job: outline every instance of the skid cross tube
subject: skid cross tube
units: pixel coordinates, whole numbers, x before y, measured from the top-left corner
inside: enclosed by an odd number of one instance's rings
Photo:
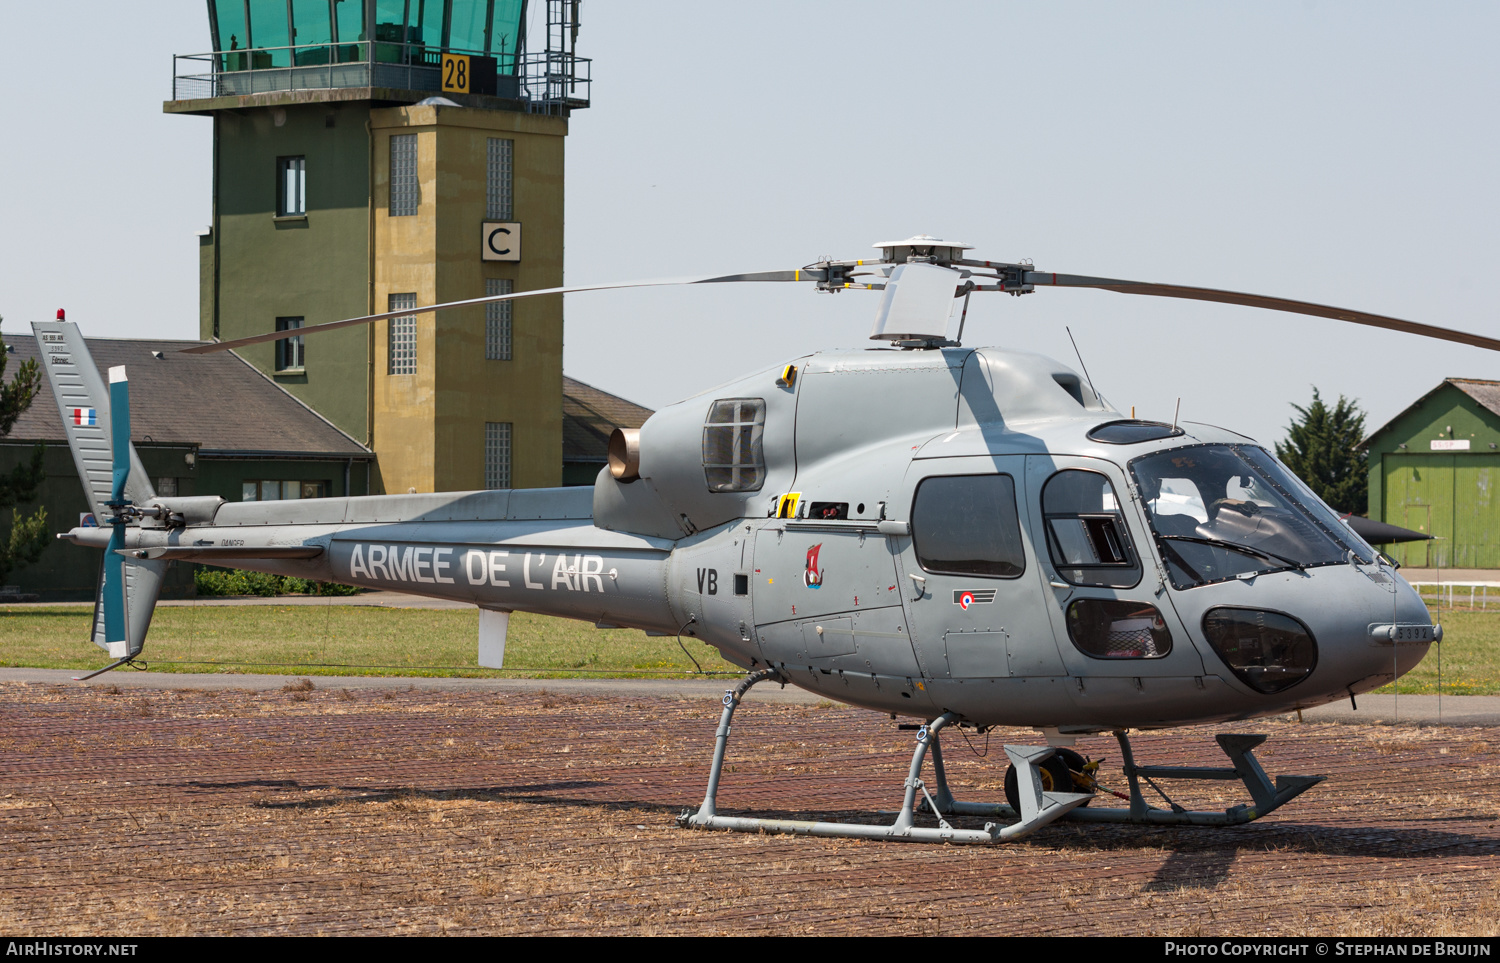
[[[680,826],[704,829],[919,842],[990,843],[1021,837],[1057,819],[1092,797],[1086,794],[1043,792],[1036,766],[1055,753],[1052,748],[1006,747],[1007,753],[1018,768],[1023,812],[1021,821],[1007,827],[988,822],[981,830],[955,829],[938,813],[936,829],[914,825],[919,790],[928,811],[955,804],[947,787],[938,740],[943,728],[958,721],[954,713],[945,713],[917,730],[916,743],[905,784],[902,806],[893,825],[884,825],[721,816],[717,814],[716,799],[734,711],[750,688],[779,674],[770,669],[748,674],[736,688],[725,692],[708,784],[703,803],[696,813],[685,811],[677,818]],[[933,794],[921,778],[922,766],[931,748],[938,794]]]
[[[1230,826],[1246,823],[1266,815],[1327,778],[1325,776],[1278,775],[1273,783],[1253,755],[1253,750],[1265,742],[1268,736],[1248,734],[1220,734],[1215,738],[1231,763],[1231,768],[1151,766],[1137,766],[1127,732],[1119,730],[1113,732],[1122,750],[1122,769],[1130,789],[1129,808],[1071,808],[1064,818],[1077,822],[1099,822],[1162,825]],[[1223,811],[1190,811],[1169,801],[1170,811],[1149,806],[1140,787],[1143,780],[1159,791],[1152,779],[1241,780],[1251,797],[1253,805],[1238,805]],[[1020,815],[1007,804],[977,803],[956,800],[948,789],[939,751],[934,749],[934,764],[938,785],[935,795],[939,814],[1012,817]],[[1006,751],[1017,768],[1023,787],[1028,770],[1016,756],[1037,750],[1007,746]],[[1036,757],[1038,763],[1047,757],[1043,755]],[[1022,789],[1024,810],[1026,791]]]
[[[1130,808],[1093,808],[1076,811],[1070,815],[1075,821],[1165,825],[1231,826],[1251,822],[1278,808],[1326,778],[1321,776],[1284,775],[1275,777],[1274,784],[1254,757],[1253,750],[1266,741],[1267,736],[1255,734],[1218,734],[1215,739],[1230,761],[1231,768],[1144,766],[1136,765],[1127,732],[1115,731],[1122,753],[1122,768],[1130,788]],[[1150,806],[1141,791],[1141,781],[1155,778],[1234,781],[1242,781],[1252,800],[1252,805],[1237,805],[1223,811],[1190,811],[1177,806],[1168,811]]]

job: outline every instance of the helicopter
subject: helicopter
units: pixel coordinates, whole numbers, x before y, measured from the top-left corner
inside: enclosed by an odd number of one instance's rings
[[[509,613],[522,610],[702,640],[747,674],[724,694],[703,804],[678,818],[688,828],[957,843],[1013,841],[1056,821],[1229,827],[1266,816],[1325,777],[1267,774],[1253,754],[1265,735],[1218,734],[1227,767],[1137,764],[1129,731],[1257,719],[1357,696],[1407,673],[1443,636],[1420,597],[1381,553],[1252,438],[1216,426],[1137,419],[1110,406],[1086,375],[1038,354],[961,344],[970,296],[979,291],[1023,296],[1049,286],[1216,301],[1312,315],[1500,350],[1499,340],[1347,309],[1211,289],[1042,272],[1030,264],[973,259],[964,243],[924,235],[876,244],[879,258],[819,261],[800,269],[535,290],[416,308],[415,314],[501,300],[662,284],[801,282],[823,291],[880,290],[870,349],[815,352],[659,409],[638,429],[617,429],[593,487],[412,494],[234,504],[217,496],[157,497],[130,443],[128,374],[120,367],[103,379],[71,321],[33,324],[79,473],[100,527],[76,528],[57,537],[105,549],[92,638],[115,661],[87,677],[138,662],[166,567],[174,561],[205,563],[470,602],[479,607],[479,664],[502,667]],[[898,816],[889,825],[721,815],[716,801],[735,712],[753,686],[770,681],[914,721],[915,744]],[[942,761],[941,734],[949,728],[1037,730],[1040,745],[1006,745],[1005,803],[955,799]],[[1239,781],[1251,799],[1222,811],[1190,811],[1165,795],[1157,779]],[[1114,734],[1129,805],[1104,807],[1096,762],[1071,749],[1081,735]],[[411,308],[301,328],[299,336],[414,313]],[[275,332],[182,349],[200,354],[289,336]],[[994,817],[977,829],[953,826],[955,817]],[[1168,809],[1147,803],[1143,783],[1164,797]]]

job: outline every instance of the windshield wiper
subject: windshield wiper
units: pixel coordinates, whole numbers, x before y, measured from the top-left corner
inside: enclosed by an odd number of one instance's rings
[[[1281,562],[1286,566],[1300,571],[1309,566],[1305,563],[1262,549],[1218,539],[1199,536],[1169,535],[1158,535],[1158,539],[1183,541],[1207,545],[1259,557],[1268,561]]]

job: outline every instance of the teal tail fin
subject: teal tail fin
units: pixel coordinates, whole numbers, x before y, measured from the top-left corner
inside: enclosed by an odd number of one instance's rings
[[[75,324],[61,320],[33,324],[46,375],[56,398],[68,441],[98,529],[78,528],[64,535],[77,543],[97,545],[105,549],[95,610],[92,640],[117,660],[127,661],[141,652],[168,562],[138,558],[127,551],[128,529],[139,524],[144,509],[155,500],[155,493],[130,439],[129,389],[124,367],[110,368],[107,388]]]

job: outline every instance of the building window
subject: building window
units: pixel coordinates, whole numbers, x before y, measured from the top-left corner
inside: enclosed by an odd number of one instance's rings
[[[275,370],[279,372],[288,371],[301,371],[304,367],[304,343],[301,335],[275,341]],[[300,329],[304,320],[299,317],[277,317],[275,330],[279,332]]]
[[[493,221],[511,221],[513,217],[513,140],[501,138],[488,138],[487,189],[487,219]]]
[[[177,497],[179,493],[178,481],[178,477],[159,477],[154,480],[154,486],[157,496],[162,497]]]
[[[417,369],[416,354],[416,315],[407,315],[389,319],[389,348],[388,373],[392,375],[405,374],[415,374]],[[389,294],[388,311],[416,309],[416,293]]]
[[[417,134],[403,134],[390,137],[390,183],[389,216],[409,216],[417,214],[420,198],[417,158]]]
[[[512,301],[490,302],[486,307],[486,360],[512,360]],[[485,292],[486,296],[497,296],[513,293],[512,281],[508,279],[487,278]]]
[[[765,415],[765,402],[761,399],[728,399],[715,401],[712,405],[703,429],[702,442],[702,457],[708,489],[713,492],[737,492],[758,491],[763,484],[766,472],[762,444]]]
[[[485,423],[485,489],[507,489],[511,487],[511,445],[512,423]]]
[[[301,216],[306,214],[305,156],[278,157],[278,216]]]
[[[326,497],[331,489],[331,483],[327,481],[281,480],[247,480],[242,483],[242,501],[260,501],[293,500],[301,498],[319,498]]]

